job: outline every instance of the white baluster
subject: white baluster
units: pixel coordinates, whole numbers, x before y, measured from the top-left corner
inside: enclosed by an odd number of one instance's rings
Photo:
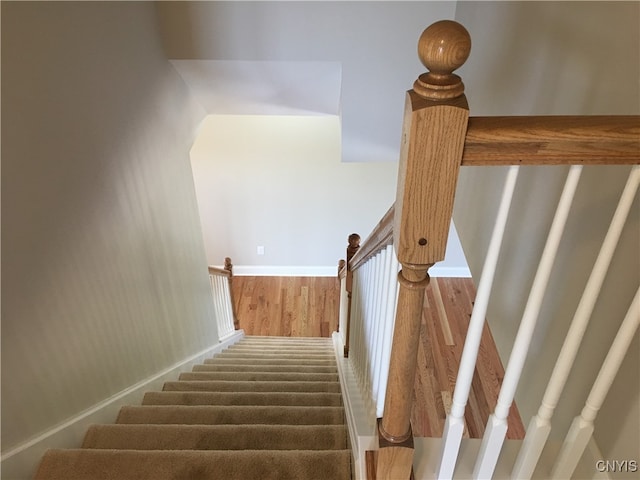
[[[385,271],[387,264],[387,250],[381,250],[378,262],[378,267],[376,271],[377,278],[376,293],[376,307],[375,324],[374,347],[372,350],[374,352],[373,367],[371,371],[372,381],[372,387],[373,401],[377,410],[378,397],[380,390],[380,378],[378,374],[380,367],[380,362],[382,342],[383,320],[383,312],[384,306],[383,304],[384,290],[386,286],[385,277]]]
[[[235,330],[232,301],[231,292],[230,279],[227,277],[225,277],[224,282],[226,313],[227,322],[228,328],[228,334],[232,334]]]
[[[212,287],[212,291],[214,306],[214,313],[218,330],[218,336],[221,338],[223,335],[223,327],[219,310],[219,301],[217,287],[217,276],[214,275],[210,277]]]
[[[492,478],[507,431],[507,419],[528,351],[548,281],[555,259],[559,243],[562,236],[577,184],[582,170],[582,166],[572,166],[567,177],[563,190],[540,261],[506,369],[495,411],[489,418],[474,470],[474,478],[485,479]]]
[[[221,327],[221,337],[226,336],[227,331],[226,318],[224,310],[224,301],[222,291],[222,279],[220,276],[216,276],[216,295],[218,302],[218,308],[219,320]]]
[[[362,357],[363,353],[362,338],[362,327],[361,304],[362,301],[360,281],[362,273],[362,269],[353,272],[352,295],[351,333],[350,344],[350,356],[353,360],[353,364],[357,379],[361,389],[363,385],[362,372]]]
[[[397,279],[399,268],[399,264],[392,245],[387,246],[390,266],[388,270],[387,279],[389,286],[385,298],[386,309],[384,318],[383,343],[381,350],[380,387],[377,403],[376,414],[377,418],[382,417],[386,393],[386,388],[388,377],[391,349],[399,286]]]
[[[348,294],[346,290],[346,275],[344,278],[340,278],[340,291],[339,314],[339,331],[342,344],[345,345],[346,343],[346,322],[348,303]]]
[[[519,170],[518,166],[509,169],[503,190],[502,196],[477,292],[473,310],[466,337],[455,386],[451,411],[448,415],[445,423],[440,461],[437,471],[437,478],[442,479],[452,479],[464,429],[464,414],[469,395],[488,304],[496,266]]]
[[[636,166],[631,171],[599,253],[568,331],[537,414],[531,420],[526,432],[526,436],[516,461],[512,474],[513,479],[530,479],[533,473],[551,430],[550,421],[563,390],[572,367],[608,269],[640,182],[640,168]]]
[[[374,281],[375,273],[375,262],[371,260],[365,264],[367,277],[365,290],[366,292],[366,309],[364,313],[363,320],[366,335],[365,336],[365,350],[366,354],[365,361],[365,390],[370,407],[373,402],[371,390],[371,342],[373,326],[371,320],[373,313],[372,285]]]
[[[606,357],[585,404],[580,416],[574,419],[567,435],[552,472],[552,479],[562,480],[571,477],[592,435],[594,428],[594,421],[625,356],[634,335],[640,324],[640,288],[639,288]]]
[[[363,366],[364,394],[367,401],[367,408],[372,409],[373,399],[371,395],[370,371],[371,357],[371,342],[370,344],[372,326],[370,321],[372,313],[372,309],[371,304],[372,300],[371,295],[371,286],[373,279],[374,262],[370,260],[363,265],[365,275],[363,277],[364,306],[362,318],[363,326],[363,359],[364,363]]]
[[[373,324],[371,342],[371,368],[370,372],[371,384],[372,405],[374,409],[377,402],[377,391],[375,383],[378,364],[378,335],[381,327],[380,322],[380,293],[382,284],[384,264],[384,252],[379,252],[375,258],[375,269],[372,293],[373,314],[371,320]]]

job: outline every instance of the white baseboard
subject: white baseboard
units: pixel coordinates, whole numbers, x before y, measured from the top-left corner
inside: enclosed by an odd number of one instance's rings
[[[337,277],[338,271],[337,263],[335,266],[267,266],[245,265],[234,265],[233,270],[233,274],[239,276],[283,276],[306,277]]]
[[[371,412],[366,406],[359,389],[358,384],[350,365],[349,360],[344,358],[343,352],[344,348],[340,333],[334,332],[332,336],[338,369],[345,412],[352,452],[354,470],[353,475],[354,480],[366,480],[365,451],[370,450],[376,450],[378,441],[376,434],[376,425],[375,412]]]
[[[239,276],[284,276],[307,277],[333,277],[337,276],[337,266],[276,266],[234,265],[233,270],[234,275]],[[470,278],[471,274],[468,267],[449,267],[436,265],[429,270],[430,277]]]
[[[471,273],[468,267],[454,267],[438,266],[437,264],[429,270],[430,277],[435,277],[464,278],[471,278]]]
[[[238,330],[217,344],[185,359],[162,371],[110,397],[36,437],[2,454],[0,460],[1,478],[7,480],[26,480],[32,478],[46,450],[52,448],[78,448],[81,444],[88,427],[93,424],[108,424],[114,422],[121,407],[127,405],[140,404],[144,395],[148,391],[161,390],[164,382],[175,380],[181,372],[186,371],[196,364],[202,363],[205,359],[221,351],[240,340],[244,335],[244,330]]]

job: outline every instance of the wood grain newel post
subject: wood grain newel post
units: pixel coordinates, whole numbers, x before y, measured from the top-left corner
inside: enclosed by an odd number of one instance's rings
[[[406,97],[394,221],[394,248],[402,269],[399,275],[400,287],[383,417],[378,421],[379,439],[376,466],[376,479],[399,480],[410,478],[413,459],[413,440],[410,422],[414,383],[425,289],[429,282],[428,269],[435,263],[444,259],[459,168],[461,163],[469,113],[462,80],[452,72],[466,62],[472,42],[465,28],[456,22],[445,20],[433,24],[422,33],[418,45],[419,58],[429,71],[418,78]]]
[[[344,352],[343,353],[345,358],[347,358],[349,353],[350,330],[352,303],[352,295],[353,273],[350,263],[351,259],[353,258],[360,248],[361,236],[355,233],[351,233],[348,238],[348,244],[346,252],[346,265],[347,269],[346,276],[347,306],[347,314],[345,338]]]
[[[234,328],[235,330],[239,330],[239,321],[236,312],[235,301],[233,297],[232,281],[233,277],[233,266],[232,261],[230,257],[225,257],[223,269],[229,272],[228,283],[229,281],[229,291],[231,299],[231,305],[233,318]]]

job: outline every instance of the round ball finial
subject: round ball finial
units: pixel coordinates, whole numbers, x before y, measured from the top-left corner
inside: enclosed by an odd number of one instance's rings
[[[463,95],[464,87],[460,78],[452,72],[462,66],[469,56],[471,45],[471,40],[468,31],[459,23],[449,20],[443,20],[430,25],[421,35],[418,44],[418,54],[421,61],[429,72],[420,76],[414,85],[414,90],[423,97],[434,100],[443,100],[457,97]]]

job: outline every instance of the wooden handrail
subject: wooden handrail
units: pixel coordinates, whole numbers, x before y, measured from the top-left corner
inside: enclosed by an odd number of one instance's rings
[[[233,281],[233,266],[232,261],[230,257],[225,257],[223,270],[228,273],[229,290],[234,326],[235,331],[240,329],[238,316],[237,315],[235,303],[233,296],[233,287],[232,289]]]
[[[208,266],[208,271],[210,275],[214,275],[221,276],[231,277],[231,272],[222,268],[217,267],[213,266]]]
[[[378,223],[357,252],[349,262],[349,269],[353,271],[357,269],[373,256],[393,242],[393,229],[395,209],[393,204],[387,212]]]
[[[469,117],[461,166],[549,165],[627,165],[640,164],[640,116],[519,116]],[[393,219],[396,205],[392,205],[364,242],[349,264],[350,270],[355,270],[386,246],[393,242]]]
[[[469,121],[462,160],[462,166],[537,165],[569,165],[573,164],[596,165],[628,165],[640,163],[640,116],[524,116],[504,117],[471,117]]]

